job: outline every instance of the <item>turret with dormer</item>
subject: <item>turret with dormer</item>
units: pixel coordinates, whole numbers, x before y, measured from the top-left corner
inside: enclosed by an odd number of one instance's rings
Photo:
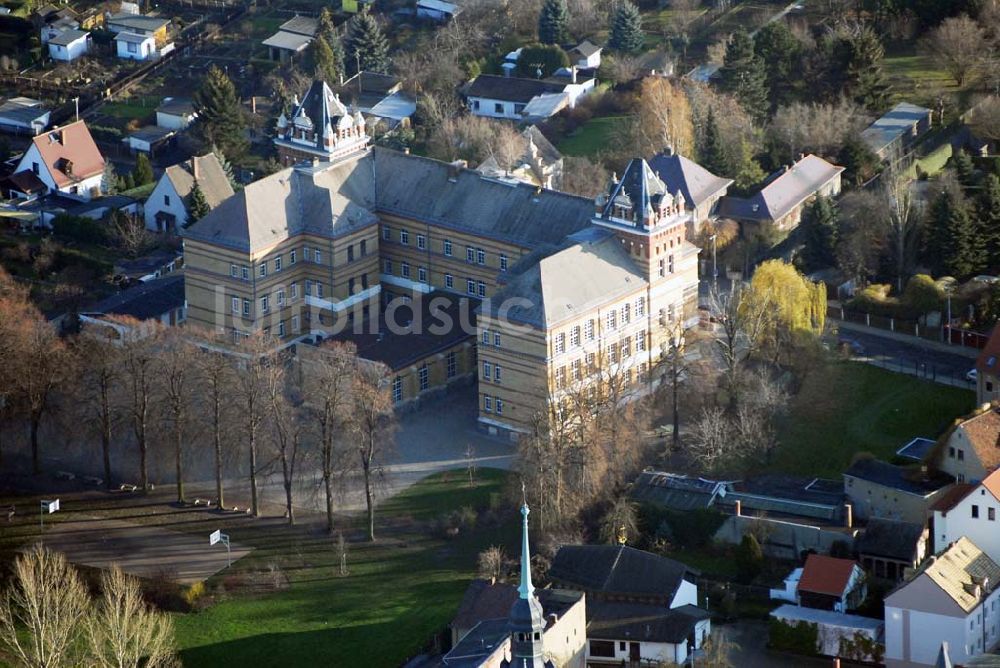
[[[289,117],[282,113],[277,120],[274,142],[282,165],[289,165],[306,160],[316,159],[325,162],[332,162],[365,149],[369,140],[365,128],[365,119],[359,111],[350,112],[325,82],[318,80],[311,85],[301,102],[295,100]]]
[[[603,193],[595,199],[595,224],[614,230],[633,259],[644,272],[651,284],[667,279],[675,273],[680,255],[690,253],[692,246],[684,241],[686,225],[691,217],[685,210],[685,199],[680,190],[673,195],[644,159],[638,158],[630,161],[621,179],[613,178],[607,193]]]

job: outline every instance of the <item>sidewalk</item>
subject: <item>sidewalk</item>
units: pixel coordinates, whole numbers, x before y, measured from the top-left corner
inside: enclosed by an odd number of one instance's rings
[[[840,320],[833,318],[828,318],[832,322],[836,322],[840,330],[857,331],[873,336],[901,342],[910,345],[949,354],[959,355],[974,360],[978,358],[980,351],[974,348],[956,345],[951,345],[914,336]]]

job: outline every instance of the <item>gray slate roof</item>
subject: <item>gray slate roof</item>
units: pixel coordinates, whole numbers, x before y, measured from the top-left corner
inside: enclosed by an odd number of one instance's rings
[[[174,273],[165,277],[142,283],[80,310],[83,315],[129,316],[141,321],[159,317],[183,306],[185,301],[185,289],[183,273]]]
[[[171,115],[192,115],[195,111],[193,102],[190,98],[182,97],[166,97],[156,109],[156,112]]]
[[[853,477],[904,492],[923,497],[928,496],[955,481],[952,477],[943,473],[927,479],[920,479],[918,472],[911,468],[898,466],[876,459],[860,459],[852,464],[844,473],[845,477]]]
[[[778,172],[764,188],[748,199],[726,197],[720,206],[720,213],[725,216],[742,219],[755,220],[778,220],[814,194],[843,171],[843,167],[834,165],[817,156],[810,154],[797,162],[785,171]]]
[[[861,138],[873,152],[880,152],[902,135],[909,132],[919,124],[930,116],[932,110],[902,101],[861,133]]]
[[[639,475],[632,488],[630,495],[638,501],[650,502],[672,510],[685,510],[704,509],[712,506],[721,490],[724,494],[725,483],[658,471],[645,471]]]
[[[681,155],[674,153],[659,153],[649,161],[650,166],[659,178],[664,182],[671,193],[675,193],[679,190],[684,196],[686,201],[693,207],[698,206],[712,196],[732,184],[733,180],[717,176],[693,161]]]
[[[522,103],[527,103],[537,96],[547,93],[560,93],[565,90],[566,84],[543,80],[491,75],[480,75],[466,88],[466,96]]]
[[[623,545],[568,545],[560,548],[553,559],[548,576],[553,580],[580,588],[586,592],[672,598],[686,575],[698,573],[681,562]]]
[[[300,51],[310,44],[312,38],[309,36],[282,30],[280,30],[273,35],[269,37],[262,42],[263,45],[280,49],[296,52]]]
[[[195,182],[192,163],[197,161],[198,183],[204,195],[209,208],[213,209],[230,197],[234,195],[234,191],[222,166],[215,154],[211,153],[202,156],[195,156],[190,160],[166,168],[164,177],[170,180],[175,190],[180,197],[185,198],[190,194]]]
[[[313,37],[318,29],[318,19],[311,17],[297,15],[279,26],[279,30],[292,33]]]
[[[602,47],[596,45],[588,40],[584,40],[570,51],[575,52],[586,58],[602,50]]]
[[[624,640],[677,644],[686,640],[693,631],[697,623],[710,617],[707,611],[692,605],[685,605],[672,609],[661,606],[624,603],[608,603],[601,601],[587,600],[587,639]]]
[[[85,37],[90,34],[86,31],[75,29],[70,29],[62,32],[56,36],[49,39],[49,43],[63,46],[67,46],[80,39]]]
[[[637,220],[642,220],[647,209],[658,206],[659,199],[669,193],[665,184],[657,176],[645,159],[637,158],[631,160],[620,180],[612,185],[604,207],[602,217],[607,219],[612,217],[616,206],[624,205],[630,208]]]
[[[906,562],[914,561],[918,543],[925,528],[918,524],[890,519],[876,518],[870,518],[864,531],[856,541],[855,546],[858,554],[876,556]]]
[[[128,29],[152,33],[160,29],[170,23],[170,19],[165,18],[125,13],[119,13],[110,17],[108,23],[117,27],[123,27]]]

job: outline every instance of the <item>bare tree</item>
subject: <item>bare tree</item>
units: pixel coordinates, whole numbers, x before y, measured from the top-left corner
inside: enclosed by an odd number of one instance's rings
[[[177,664],[173,648],[173,627],[169,615],[152,609],[145,601],[138,580],[125,574],[116,564],[102,573],[102,595],[93,613],[88,617],[86,628],[89,644],[89,664],[95,668],[171,668]]]
[[[315,361],[303,370],[307,408],[313,414],[320,431],[320,462],[325,496],[327,532],[334,533],[334,497],[333,482],[335,473],[347,466],[347,458],[337,443],[344,430],[352,407],[351,388],[351,379],[358,363],[355,345],[348,343],[335,342],[320,349]]]
[[[121,332],[122,359],[128,407],[133,433],[139,453],[139,486],[147,493],[150,489],[148,465],[149,443],[149,425],[157,387],[157,347],[163,328],[156,323],[139,321],[129,318],[117,319]]]
[[[678,320],[672,327],[668,327],[664,343],[665,349],[657,363],[657,371],[670,390],[671,394],[672,432],[672,449],[676,452],[680,447],[680,385],[688,371],[684,348],[683,323]]]
[[[235,381],[233,361],[227,354],[206,347],[194,357],[201,388],[201,403],[205,411],[204,417],[207,421],[211,431],[214,462],[214,474],[216,485],[216,502],[220,508],[224,508],[223,462],[224,446],[229,441],[228,437],[231,411],[230,399],[232,386]],[[200,341],[210,346],[222,344],[220,337],[203,334]]]
[[[742,364],[758,350],[771,325],[773,306],[772,300],[765,294],[758,294],[735,282],[728,293],[721,293],[715,288],[710,298],[710,306],[712,313],[720,325],[720,335],[716,339],[726,370],[726,377],[733,405],[737,403],[739,376]]]
[[[196,384],[195,349],[182,331],[176,328],[165,330],[161,348],[157,357],[157,369],[160,380],[166,420],[174,447],[177,502],[181,504],[185,503],[184,482],[184,443],[192,418],[192,400]]]
[[[912,196],[909,181],[890,172],[883,174],[882,180],[885,185],[882,192],[883,206],[878,209],[884,212],[889,235],[888,239],[897,280],[897,291],[902,294],[904,284],[914,265],[919,247],[919,231],[922,214],[917,203]]]
[[[152,243],[152,235],[146,228],[143,220],[139,216],[118,212],[113,215],[111,228],[113,236],[119,247],[128,255],[134,257],[146,250]]]
[[[964,14],[959,16],[947,18],[940,24],[929,32],[924,43],[925,47],[952,76],[960,87],[964,86],[970,74],[980,66],[985,55],[984,46],[987,42],[985,31],[975,20]]]
[[[71,376],[71,365],[74,361],[65,344],[58,336],[52,326],[38,315],[28,322],[21,348],[23,369],[14,379],[14,387],[23,403],[29,426],[33,471],[37,476],[41,471],[39,444],[39,431],[43,418],[49,410],[53,394],[65,379]]]
[[[291,384],[285,372],[285,367],[279,357],[268,366],[266,375],[267,399],[270,409],[274,435],[273,441],[276,448],[282,471],[282,482],[285,495],[286,514],[289,525],[294,525],[295,521],[293,498],[293,492],[297,465],[300,453],[303,420],[300,395]]]
[[[0,644],[10,659],[22,668],[59,668],[79,665],[76,654],[85,618],[89,609],[89,597],[86,587],[76,571],[61,554],[49,551],[39,544],[17,558],[14,564],[13,576],[0,602]]]
[[[604,542],[613,544],[617,543],[624,544],[629,540],[637,540],[639,535],[639,527],[638,506],[625,495],[617,495],[601,520],[601,537]]]
[[[976,135],[985,141],[996,142],[1000,141],[1000,96],[995,94],[981,100],[977,105],[970,110],[968,117],[968,123]],[[997,66],[993,71],[1000,70]]]
[[[690,105],[687,97],[681,87],[662,77],[648,77],[642,81],[638,107],[638,113],[635,124],[638,155],[651,155],[669,146],[679,154],[692,155],[694,151],[694,130]]]
[[[495,582],[501,582],[503,579],[506,561],[506,556],[502,546],[493,545],[478,554],[478,570],[480,577]]]
[[[353,407],[353,427],[357,440],[357,444],[364,481],[368,521],[368,540],[375,541],[374,524],[374,490],[375,476],[381,472],[381,463],[392,437],[394,413],[389,378],[389,369],[383,363],[365,362],[357,366],[352,389]]]
[[[237,409],[243,425],[243,436],[249,453],[249,478],[251,497],[251,512],[256,517],[260,515],[258,481],[258,449],[262,426],[269,412],[267,387],[268,369],[271,364],[277,362],[274,358],[274,343],[262,333],[255,333],[243,341],[239,348],[241,355],[236,374],[239,397],[237,401]]]
[[[779,108],[769,123],[766,133],[767,141],[774,160],[783,163],[793,161],[802,153],[815,153],[828,156],[835,154],[848,138],[856,135],[867,126],[870,121],[866,109],[843,97],[832,103],[814,103],[794,102]]]
[[[123,378],[121,360],[121,349],[109,341],[96,336],[81,336],[76,343],[77,358],[81,361],[79,392],[79,404],[93,420],[85,419],[84,424],[96,423],[100,436],[105,487],[109,490],[113,488],[111,458],[111,446],[114,433],[123,416],[120,404],[116,398],[120,395]]]
[[[593,161],[585,157],[565,156],[564,165],[560,189],[565,192],[590,198],[594,198],[606,189],[610,181],[611,173],[599,162]]]
[[[734,440],[731,422],[722,407],[712,406],[705,408],[700,416],[691,426],[690,433],[686,440],[686,451],[691,459],[699,468],[707,473],[714,473],[720,470],[729,460],[732,454]]]

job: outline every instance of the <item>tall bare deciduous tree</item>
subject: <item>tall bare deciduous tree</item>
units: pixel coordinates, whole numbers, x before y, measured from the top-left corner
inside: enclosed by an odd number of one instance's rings
[[[694,155],[694,129],[691,108],[686,94],[679,86],[662,77],[648,77],[642,81],[636,122],[637,146],[640,155],[652,155],[669,146],[679,154]]]
[[[77,358],[81,361],[79,392],[79,404],[90,418],[84,422],[94,424],[100,434],[101,449],[105,487],[109,490],[113,488],[111,453],[113,435],[122,418],[121,406],[119,400],[122,380],[121,349],[107,340],[97,336],[84,335],[78,338],[75,347]]]
[[[984,46],[988,43],[984,29],[973,19],[964,14],[959,16],[947,18],[939,25],[930,31],[925,39],[924,46],[945,70],[950,73],[960,87],[964,86],[970,75],[984,62],[984,58],[989,52]]]
[[[739,376],[743,363],[759,349],[771,325],[773,304],[769,296],[760,292],[754,292],[740,284],[734,283],[730,291],[725,293],[713,290],[710,300],[710,308],[720,327],[719,335],[716,340],[725,365],[726,378],[733,404],[738,403]]]
[[[290,526],[295,524],[293,496],[299,459],[303,428],[305,422],[300,391],[285,372],[285,366],[279,355],[268,368],[266,376],[267,399],[271,413],[270,420],[273,431],[273,441],[281,467],[287,519]]]
[[[13,576],[0,602],[0,644],[9,658],[20,668],[51,668],[74,667],[79,665],[78,644],[90,603],[87,589],[76,571],[61,554],[48,551],[39,544],[15,560]]]
[[[220,508],[225,506],[223,477],[224,453],[227,444],[231,442],[229,434],[232,414],[231,399],[231,390],[236,380],[232,357],[212,349],[224,345],[221,336],[202,333],[199,336],[200,343],[206,346],[194,357],[200,388],[200,404],[202,408],[201,418],[208,424],[211,433],[216,489],[216,502]]]
[[[314,417],[319,429],[320,461],[326,505],[327,531],[332,534],[334,530],[334,477],[337,472],[351,467],[353,456],[349,460],[342,447],[338,447],[338,440],[343,436],[352,406],[351,387],[351,378],[358,364],[355,345],[348,343],[335,342],[322,348],[319,355],[303,371],[307,407]]]
[[[176,328],[165,330],[157,357],[157,373],[160,379],[161,393],[164,401],[162,409],[174,449],[177,502],[183,504],[185,500],[184,481],[184,445],[193,416],[193,397],[197,380],[196,375],[195,358],[196,350],[182,331]]]
[[[88,665],[98,668],[172,668],[178,664],[173,649],[173,627],[169,616],[153,609],[145,602],[138,580],[126,574],[115,564],[111,569],[102,573],[102,596],[93,612],[88,618],[86,626],[89,648]]]
[[[259,516],[258,463],[258,450],[262,427],[269,414],[267,385],[268,371],[271,364],[276,362],[274,342],[262,333],[256,333],[243,341],[238,349],[241,357],[237,364],[237,386],[239,394],[236,404],[243,430],[243,436],[248,449],[249,461],[249,479],[251,495],[251,511],[254,516]]]
[[[23,369],[15,379],[15,386],[24,406],[29,425],[33,472],[38,475],[41,471],[39,443],[39,430],[43,419],[49,410],[54,392],[63,381],[71,376],[71,366],[74,361],[65,344],[59,337],[51,325],[38,314],[29,323],[21,350]]]
[[[883,206],[878,209],[884,213],[889,235],[888,239],[893,264],[897,278],[897,290],[901,295],[905,283],[911,273],[916,261],[920,239],[920,222],[923,216],[919,206],[912,196],[908,180],[899,177],[890,171],[882,176],[884,186],[882,194]]]
[[[125,379],[125,392],[132,429],[139,455],[139,486],[145,492],[150,491],[149,465],[150,423],[157,390],[157,359],[159,343],[162,335],[162,325],[148,321],[141,322],[131,318],[124,318],[116,320],[121,329],[122,366]]]
[[[353,409],[353,425],[364,482],[368,524],[368,540],[375,541],[374,521],[375,511],[374,486],[377,477],[382,471],[382,463],[390,446],[394,428],[393,400],[391,394],[389,369],[384,364],[366,361],[358,365],[354,375],[352,391]]]
[[[0,267],[0,444],[2,444],[3,423],[14,413],[18,399],[18,376],[26,372],[24,351],[32,329],[32,324],[38,317],[36,311],[29,301],[28,291],[17,283]],[[0,445],[0,456],[2,456],[2,445]]]

